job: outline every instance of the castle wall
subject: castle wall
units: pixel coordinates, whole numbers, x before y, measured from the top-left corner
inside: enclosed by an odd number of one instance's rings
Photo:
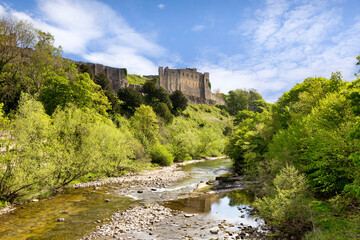
[[[215,104],[217,103],[223,105],[226,103],[212,92],[209,86],[209,73],[203,73],[197,72],[197,68],[173,69],[159,67],[159,80],[158,85],[166,89],[170,94],[176,90],[180,90],[187,98],[191,102],[202,104]],[[108,77],[111,82],[112,90],[116,93],[120,88],[131,87],[140,92],[141,86],[134,85],[130,85],[127,80],[125,68],[115,68],[93,63],[83,63],[90,67],[95,75],[103,72]]]
[[[191,102],[206,104],[214,104],[218,103],[220,104],[224,104],[224,101],[217,96],[211,92],[209,85],[210,78],[209,77],[209,73],[203,73],[197,72],[197,68],[173,69],[159,67],[159,85],[164,88],[170,93],[176,90],[180,90],[188,99]]]
[[[108,77],[111,82],[111,86],[113,91],[116,93],[119,89],[119,88],[128,87],[129,85],[126,75],[126,69],[124,68],[116,68],[105,66],[100,64],[88,63],[84,63],[86,64],[91,68],[95,76],[96,75],[100,73],[103,73]]]

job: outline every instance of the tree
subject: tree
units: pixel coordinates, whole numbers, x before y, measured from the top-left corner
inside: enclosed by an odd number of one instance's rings
[[[21,98],[17,115],[9,135],[9,139],[12,139],[4,153],[0,154],[0,199],[11,202],[29,192],[36,192],[48,185],[51,180],[52,164],[52,154],[54,150],[52,143],[53,135],[51,129],[51,119],[45,112],[41,103],[40,103],[24,93]]]
[[[78,71],[80,74],[83,73],[88,73],[91,79],[93,79],[99,86],[100,84],[95,81],[94,78],[94,74],[92,70],[87,64],[83,63],[77,63],[76,66],[77,64]]]
[[[130,124],[132,128],[133,133],[145,147],[146,148],[153,145],[154,144],[158,141],[159,135],[159,130],[158,121],[154,112],[151,106],[149,106],[141,105],[140,107],[136,108],[136,110],[134,114],[131,118],[130,120]]]
[[[244,90],[238,90],[234,91],[229,91],[228,95],[225,98],[226,103],[228,110],[229,113],[234,116],[235,115],[236,115],[238,111],[247,110],[248,108],[248,95],[246,91]]]
[[[289,239],[300,239],[304,233],[312,229],[312,224],[310,216],[309,204],[304,200],[303,196],[306,195],[306,183],[305,176],[297,171],[295,167],[291,166],[285,166],[275,178],[273,182],[276,193],[274,197],[264,197],[261,199],[256,199],[254,204],[268,223],[276,227],[276,229],[281,231]]]
[[[26,48],[34,48],[36,41],[36,31],[34,27],[30,24],[19,20],[14,17],[2,17],[0,20],[0,73],[2,72],[6,64],[13,63],[19,60],[22,51]]]
[[[167,92],[163,87],[158,87],[156,86],[156,82],[152,80],[148,80],[144,85],[143,84],[142,91],[145,95],[145,99],[148,104],[154,106],[159,102],[161,102],[165,103],[168,107],[170,110],[173,107],[168,93]]]
[[[173,120],[174,117],[173,116],[170,111],[168,107],[165,103],[160,102],[154,107],[154,111],[155,111],[157,115],[164,119],[165,123],[166,124],[170,124]]]
[[[100,73],[98,74],[94,77],[94,81],[96,84],[101,86],[103,90],[107,91],[111,91],[111,83],[107,76],[104,73]]]
[[[142,97],[140,93],[139,93],[134,89],[130,87],[125,87],[127,88],[120,88],[118,91],[117,95],[120,100],[123,101],[121,107],[125,114],[129,116],[133,115],[137,107],[138,108],[144,102]]]
[[[59,105],[62,109],[63,108],[70,103],[74,104],[80,108],[88,107],[89,108],[93,108],[101,114],[107,115],[107,112],[110,108],[110,104],[104,92],[99,85],[96,84],[92,81],[87,73],[83,74],[76,74],[75,79],[68,79],[64,74],[60,75],[54,72],[52,75],[47,77],[43,88],[40,93],[40,99],[43,103],[48,114],[51,115]],[[75,67],[73,64],[73,68]]]
[[[186,98],[180,90],[176,90],[172,93],[171,93],[170,97],[172,104],[173,108],[173,112],[176,113],[182,111],[183,111],[187,108],[187,104],[188,100]]]

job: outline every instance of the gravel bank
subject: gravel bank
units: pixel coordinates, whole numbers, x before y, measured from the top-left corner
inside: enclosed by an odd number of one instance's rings
[[[121,240],[130,239],[164,239],[168,240],[173,239],[222,239],[267,239],[265,231],[260,227],[256,228],[240,224],[236,225],[228,223],[224,220],[217,220],[211,219],[203,214],[188,214],[183,212],[171,210],[157,204],[150,204],[142,206],[137,206],[131,209],[115,213],[111,218],[109,223],[98,226],[96,230],[88,236],[82,238],[82,240],[101,239],[117,239]]]

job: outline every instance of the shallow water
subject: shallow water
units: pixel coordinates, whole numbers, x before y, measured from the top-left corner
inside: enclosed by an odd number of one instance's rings
[[[206,194],[199,197],[193,197],[181,199],[165,202],[163,205],[172,209],[176,210],[180,210],[189,213],[201,214],[205,214],[208,218],[221,221],[226,219],[226,222],[231,224],[238,225],[241,223],[247,226],[257,227],[263,223],[263,221],[257,217],[254,217],[249,214],[249,210],[253,209],[248,205],[251,204],[254,198],[253,194],[245,190],[236,190],[231,192],[215,194]]]
[[[128,208],[132,205],[138,204],[138,201],[125,196],[119,196],[114,189],[109,186],[96,191],[92,188],[84,189],[68,189],[50,199],[37,202],[33,202],[21,205],[22,207],[11,212],[0,216],[0,239],[78,239],[92,232],[96,226],[102,224],[95,221],[108,218],[118,210],[123,210]],[[174,199],[183,198],[179,200],[165,203],[168,207],[194,213],[207,213],[211,218],[218,219],[226,219],[227,221],[235,223],[242,222],[247,225],[257,226],[260,221],[255,222],[255,218],[252,218],[245,210],[242,214],[237,207],[241,207],[249,208],[248,204],[252,201],[249,193],[242,191],[235,191],[227,193],[207,195],[195,198],[189,198],[190,194],[197,186],[200,181],[214,180],[216,176],[218,176],[230,173],[232,164],[230,159],[217,159],[185,165],[182,168],[190,173],[190,177],[182,180],[167,188],[159,189],[147,196],[148,200],[155,201],[160,201],[164,199]],[[138,198],[144,198],[147,194],[139,194]],[[56,222],[60,218],[64,218],[65,222]],[[110,202],[104,202],[106,198]],[[239,217],[244,214],[243,218]]]
[[[69,189],[57,195],[51,199],[28,203],[22,205],[23,209],[19,208],[9,213],[0,216],[0,239],[78,239],[90,232],[99,224],[95,221],[106,218],[118,209],[126,209],[134,202],[129,198],[110,194],[100,191],[95,191],[91,189]],[[57,222],[57,218],[64,218],[65,222]],[[106,198],[111,202],[104,202]]]

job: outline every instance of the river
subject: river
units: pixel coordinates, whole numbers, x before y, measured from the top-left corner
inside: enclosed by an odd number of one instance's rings
[[[121,189],[116,184],[104,186],[97,189],[92,188],[68,189],[48,199],[24,204],[11,212],[0,216],[0,239],[79,239],[91,233],[97,226],[107,222],[113,212],[127,209],[148,202],[155,202],[169,208],[193,215],[197,220],[196,224],[206,224],[209,229],[219,223],[226,221],[227,226],[249,226],[256,228],[263,226],[262,220],[249,214],[250,206],[254,196],[247,190],[224,191],[219,193],[205,194],[194,191],[201,184],[213,180],[217,177],[231,173],[231,159],[217,159],[183,165],[182,170],[188,172],[189,176],[168,186],[147,191],[135,191],[125,196],[121,196]],[[173,224],[174,230],[168,229],[158,232],[160,239],[169,239],[166,235],[171,233],[175,234],[176,229],[179,233],[179,239],[183,230],[177,226],[186,220],[180,218]],[[204,234],[201,238],[195,227],[192,231],[188,226],[187,234],[199,235],[199,239],[210,238],[212,233]],[[62,222],[57,221],[60,219],[67,219]]]

